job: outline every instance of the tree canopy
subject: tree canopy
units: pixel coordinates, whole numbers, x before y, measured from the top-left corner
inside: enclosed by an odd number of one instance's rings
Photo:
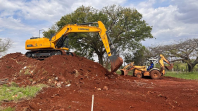
[[[91,22],[102,21],[104,24],[107,30],[108,35],[110,36],[115,47],[119,53],[120,54],[127,51],[129,52],[135,49],[139,49],[141,45],[140,41],[144,40],[147,38],[153,38],[152,34],[151,33],[152,27],[147,24],[145,20],[142,19],[142,15],[135,9],[128,8],[115,5],[111,5],[113,6],[108,6],[103,8],[100,10],[98,10],[92,7],[88,7],[82,6],[78,8],[73,12],[69,14],[65,15],[55,24],[58,28],[57,30],[55,29],[51,29],[48,31],[43,32],[44,36],[49,37],[53,31],[56,32],[56,31],[61,29],[64,25],[69,24],[82,23]],[[80,54],[78,55],[84,56],[90,59],[93,59],[93,53],[96,53],[98,57],[100,65],[101,64],[103,64],[103,58],[106,51],[100,38],[97,33],[72,33],[74,34],[69,34],[69,43],[71,47],[72,48],[76,50],[75,53]]]
[[[125,56],[125,62],[127,63],[134,62],[135,65],[144,65],[147,60],[151,57],[150,51],[144,46],[141,47],[134,52],[133,54],[131,53],[126,53]]]
[[[170,58],[172,58],[171,62],[177,61],[181,61],[185,63],[187,63],[188,69],[189,72],[193,71],[194,66],[197,64],[198,64],[198,52],[197,48],[198,43],[198,39],[187,39],[189,40],[182,41],[178,41],[178,43],[170,45],[168,45],[152,47],[149,48],[153,55],[159,54],[157,55],[161,54],[160,53],[164,55],[166,55]]]

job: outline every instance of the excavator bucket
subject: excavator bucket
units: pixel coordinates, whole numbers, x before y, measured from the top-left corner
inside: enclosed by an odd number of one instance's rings
[[[120,57],[116,55],[113,55],[109,57],[111,64],[111,72],[116,72],[121,65],[122,65],[123,61],[124,60]]]
[[[170,64],[170,66],[166,66],[164,67],[168,70],[171,70],[173,68],[173,64]]]

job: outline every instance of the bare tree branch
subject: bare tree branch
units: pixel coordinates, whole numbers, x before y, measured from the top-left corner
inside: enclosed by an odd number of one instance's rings
[[[0,56],[4,55],[2,54],[4,53],[11,47],[12,43],[13,42],[9,39],[1,39],[0,37]]]

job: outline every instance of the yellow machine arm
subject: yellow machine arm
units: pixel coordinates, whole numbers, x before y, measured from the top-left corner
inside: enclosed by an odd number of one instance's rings
[[[172,64],[161,54],[160,53],[160,58],[159,63],[161,67],[162,72],[163,76],[165,73],[164,66],[167,70],[171,70],[173,68],[173,64]],[[165,66],[164,63],[165,62],[169,64],[169,66]]]
[[[163,66],[164,68],[164,61],[170,65],[170,63],[161,53],[160,56],[161,57],[159,61],[159,62],[162,68]]]
[[[31,40],[31,39],[26,41],[26,50],[41,49],[45,49],[43,48],[49,49],[47,48],[54,49],[59,49],[68,50],[68,48],[62,48],[56,47],[56,45],[58,41],[62,37],[67,37],[65,36],[69,34],[70,33],[75,32],[79,33],[77,32],[98,32],[101,38],[105,48],[108,55],[109,56],[111,56],[111,54],[108,40],[106,32],[106,29],[104,25],[101,21],[99,21],[95,23],[98,23],[98,27],[85,25],[70,24],[66,25],[51,38],[51,40],[48,39],[44,37],[45,38],[38,38],[34,40],[36,41]],[[31,47],[32,46],[34,47]]]
[[[132,62],[130,63],[123,68],[125,70],[131,68],[133,66],[134,62]]]
[[[65,39],[69,33],[73,33],[73,32],[77,33],[84,32],[95,32],[99,33],[101,39],[108,55],[111,62],[112,69],[110,70],[113,72],[117,70],[122,64],[123,62],[122,58],[121,58],[116,55],[115,54],[114,50],[111,50],[109,45],[108,38],[106,32],[107,31],[104,25],[101,21],[97,21],[99,22],[88,23],[80,24],[70,24],[66,25],[59,31],[50,39],[44,37],[42,38],[35,38],[26,41],[26,50],[32,50],[30,51],[39,50],[49,49],[60,50],[68,50],[68,48],[63,47],[63,46]],[[29,57],[36,56],[34,55],[36,54],[31,52],[27,54],[28,56]],[[97,23],[98,25],[98,27],[94,26],[89,26],[89,24],[94,24],[92,23]],[[39,54],[42,55],[42,54],[43,53]],[[46,52],[45,55],[47,55]]]

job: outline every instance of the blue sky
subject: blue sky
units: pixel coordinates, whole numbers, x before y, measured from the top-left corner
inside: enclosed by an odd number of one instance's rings
[[[91,6],[95,8],[100,9],[105,6],[111,5],[113,4],[120,5],[124,7],[136,8],[143,16],[143,19],[151,26],[153,26],[152,34],[157,39],[147,39],[141,43],[146,46],[151,46],[155,45],[164,44],[175,43],[175,41],[182,40],[189,38],[198,38],[198,18],[197,14],[198,10],[198,0],[0,0],[0,38],[10,38],[13,42],[12,48],[11,48],[5,53],[12,53],[19,52],[26,53],[25,46],[25,41],[33,36],[39,36],[39,30],[42,29],[46,30],[51,27],[54,23],[58,21],[62,16],[72,12],[77,8],[82,5],[87,6]]]

